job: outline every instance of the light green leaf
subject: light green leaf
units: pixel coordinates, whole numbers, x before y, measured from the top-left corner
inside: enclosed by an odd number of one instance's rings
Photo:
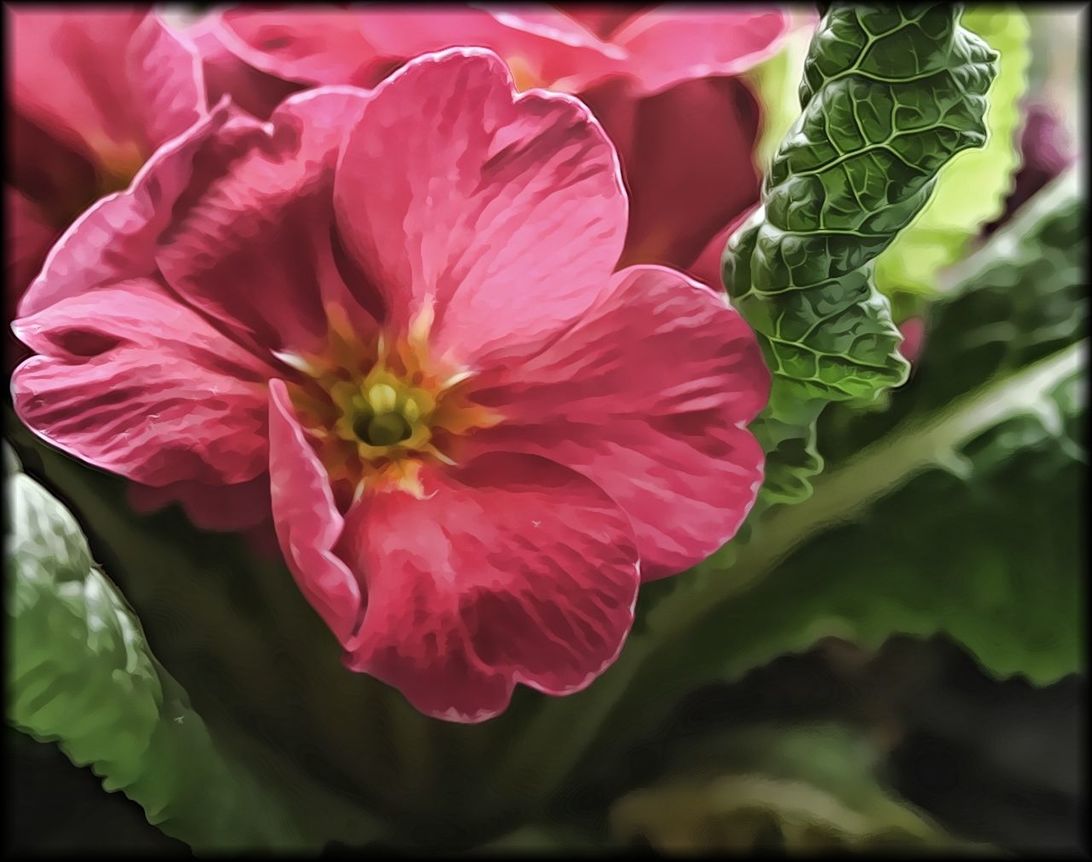
[[[957,154],[985,143],[985,94],[993,79],[996,54],[959,23],[960,6],[944,4],[872,8],[846,5],[827,10],[812,41],[799,94],[803,111],[781,144],[764,183],[763,206],[730,241],[724,253],[724,281],[734,305],[756,331],[774,379],[769,405],[752,427],[767,451],[767,481],[757,510],[776,502],[792,502],[807,497],[810,477],[823,466],[813,447],[813,424],[826,403],[869,400],[904,381],[909,367],[896,351],[901,337],[891,318],[889,304],[872,283],[872,262],[917,215],[931,196],[939,170]]]
[[[1020,118],[1021,100],[1027,88],[1027,72],[1030,62],[1030,27],[1019,7],[1009,6],[974,6],[963,15],[962,24],[982,38],[999,54],[999,71],[988,93],[987,129],[990,137],[984,147],[959,153],[941,170],[933,196],[912,224],[878,257],[876,264],[876,284],[888,296],[898,291],[933,293],[938,289],[938,271],[959,259],[982,226],[1001,215],[1020,163],[1017,135]]]
[[[627,842],[641,837],[659,852],[757,851],[762,850],[793,854],[824,850],[867,851],[956,848],[969,849],[883,786],[877,776],[879,752],[866,738],[838,724],[788,727],[760,726],[735,730],[712,739],[699,737],[675,761],[668,774],[651,786],[632,791],[612,806],[611,825],[617,838]]]
[[[266,781],[274,767],[260,778],[243,770],[222,752],[180,686],[153,658],[138,620],[116,588],[93,561],[87,542],[71,513],[33,479],[19,472],[17,460],[5,443],[5,459],[12,470],[6,480],[10,517],[6,556],[9,626],[7,693],[9,723],[42,742],[55,742],[76,766],[90,766],[108,791],[120,790],[143,808],[150,823],[197,849],[219,851],[256,848],[321,849],[326,840],[300,821],[291,807],[267,788],[278,784]]]

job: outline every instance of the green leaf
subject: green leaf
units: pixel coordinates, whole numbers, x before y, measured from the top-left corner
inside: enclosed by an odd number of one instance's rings
[[[77,764],[93,764],[107,779],[108,790],[130,784],[139,774],[163,704],[163,690],[135,617],[103,574],[93,564],[87,544],[73,516],[30,477],[17,472],[6,479],[10,520],[6,557],[8,569],[8,612],[12,622],[8,683],[8,713],[10,721],[41,738],[63,739],[66,753]]]
[[[742,852],[765,850],[791,854],[831,850],[871,851],[919,849],[969,849],[966,842],[957,841],[884,787],[878,778],[879,751],[862,735],[838,724],[792,726],[755,726],[695,740],[658,783],[629,793],[612,806],[611,823],[615,835],[624,842],[643,837],[659,852],[731,851]]]
[[[872,263],[922,209],[932,193],[939,170],[958,153],[985,143],[986,93],[993,79],[996,53],[959,24],[960,7],[946,4],[884,8],[837,6],[827,11],[812,41],[799,94],[803,110],[774,157],[763,191],[763,206],[731,240],[724,254],[724,282],[735,306],[755,330],[774,378],[769,405],[752,427],[768,451],[767,478],[759,506],[805,499],[810,489],[809,479],[823,466],[813,447],[813,424],[827,402],[869,400],[904,381],[909,367],[896,351],[901,337],[891,318],[889,304],[873,285]]]
[[[135,515],[124,502],[125,481],[77,462],[40,443],[9,412],[7,433],[28,462],[39,458],[37,474],[62,493],[84,523],[94,546],[141,616],[156,653],[188,691],[223,750],[251,771],[278,775],[270,784],[305,825],[308,841],[335,841],[355,847],[380,839],[408,845],[464,841],[503,816],[513,822],[533,802],[536,786],[521,775],[519,793],[500,786],[496,776],[522,730],[516,707],[499,719],[478,725],[464,725],[427,718],[412,708],[399,692],[370,676],[346,671],[338,644],[303,596],[282,561],[254,552],[237,536],[197,531],[174,507],[150,517]],[[499,750],[506,756],[490,758],[491,769],[482,769],[483,752]]]
[[[820,427],[834,471],[816,482],[816,497],[771,524],[763,541],[797,544],[796,535],[843,522],[863,500],[874,498],[863,520],[841,526],[806,545],[756,587],[725,604],[706,633],[725,660],[720,669],[732,677],[785,651],[806,649],[823,635],[836,635],[875,647],[896,631],[924,636],[942,630],[959,641],[996,675],[1023,674],[1043,684],[1080,668],[1079,500],[1081,471],[1087,460],[1081,441],[1085,406],[1081,375],[1086,363],[1087,306],[1082,266],[1087,246],[1083,199],[1077,173],[1071,170],[1048,186],[978,252],[950,273],[955,282],[930,311],[923,356],[908,385],[894,394],[887,412],[869,413],[834,408]]]
[[[960,152],[941,170],[934,194],[920,214],[876,260],[876,285],[888,296],[900,291],[934,294],[938,288],[938,272],[963,256],[968,244],[982,226],[1000,216],[1020,162],[1017,135],[1021,117],[1020,104],[1027,87],[1027,72],[1030,62],[1030,27],[1019,7],[1009,6],[974,6],[963,15],[962,24],[985,40],[999,55],[999,71],[989,91],[989,109],[987,115],[988,140],[984,148]]]
[[[718,655],[718,676],[732,678],[785,652],[805,650],[823,636],[837,636],[873,648],[896,633],[926,636],[943,631],[967,647],[988,670],[1002,677],[1020,673],[1041,684],[1079,669],[1079,501],[1082,458],[1076,427],[1084,407],[1080,383],[1086,364],[1085,344],[1076,344],[890,434],[818,481],[814,498],[772,520],[762,540],[793,548],[803,535],[819,533],[752,588],[729,599],[689,634],[688,648],[702,666]]]
[[[250,848],[321,849],[325,838],[310,835],[289,805],[266,789],[273,767],[259,776],[247,773],[223,754],[183,689],[153,658],[138,619],[115,587],[93,561],[88,545],[72,514],[32,478],[17,471],[19,463],[5,443],[5,459],[12,470],[6,481],[10,519],[6,556],[9,624],[8,719],[16,728],[43,742],[55,741],[74,764],[91,767],[108,791],[119,790],[140,805],[151,824],[199,849],[219,851]]]
[[[1085,326],[1083,201],[1076,172],[1070,171],[1036,196],[1019,216],[954,273],[961,280],[931,310],[923,358],[910,383],[893,397],[890,410],[881,414],[841,414],[852,421],[824,425],[837,467],[816,483],[816,497],[772,523],[763,540],[796,544],[792,536],[834,525],[870,504],[864,520],[845,524],[805,545],[757,587],[727,603],[712,623],[726,672],[735,675],[784,651],[808,648],[818,637],[832,633],[873,647],[896,632],[926,635],[942,630],[961,642],[997,675],[1023,674],[1045,684],[1079,668],[1079,493],[1084,454],[1081,429],[1085,407],[1081,376],[1086,364]]]

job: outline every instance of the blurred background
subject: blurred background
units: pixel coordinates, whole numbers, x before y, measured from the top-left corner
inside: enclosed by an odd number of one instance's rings
[[[952,832],[1005,849],[1087,853],[1088,842],[1083,823],[1084,781],[1083,715],[1087,680],[1074,676],[1040,689],[1016,678],[1001,683],[984,674],[964,650],[944,638],[921,640],[905,638],[892,640],[878,653],[867,653],[832,638],[806,654],[783,657],[732,684],[706,688],[689,695],[657,736],[642,743],[630,774],[612,777],[611,785],[588,788],[586,798],[568,800],[575,812],[598,809],[659,771],[664,763],[685,753],[688,738],[791,716],[797,721],[833,721],[859,729],[884,756],[884,778],[892,788]],[[7,734],[6,850],[13,854],[59,854],[91,848],[121,852],[189,855],[187,848],[147,824],[141,810],[119,794],[106,794],[90,770],[74,768],[55,746],[39,744],[9,729]],[[1032,29],[1033,61],[1023,140],[1026,161],[1010,206],[1013,210],[1083,144],[1087,8],[1028,6]],[[181,21],[198,14],[198,7],[172,7],[168,13]],[[775,832],[765,842],[775,853],[780,842]]]

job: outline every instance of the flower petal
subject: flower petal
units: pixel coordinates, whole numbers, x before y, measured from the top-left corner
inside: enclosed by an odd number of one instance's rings
[[[264,378],[270,374],[268,367],[239,347],[152,282],[124,283],[61,301],[32,316],[15,321],[12,328],[26,344],[42,354],[24,362],[13,375],[12,390],[17,414],[34,432],[53,445],[96,466],[152,486],[187,480],[230,484],[248,481],[264,471],[266,458]]]
[[[134,33],[125,56],[127,78],[129,83],[129,97],[146,154],[187,129],[201,117],[208,114],[201,62],[194,45],[176,33],[153,12],[144,16]]]
[[[432,716],[468,722],[481,721],[505,709],[516,681],[550,694],[565,694],[585,687],[615,659],[630,628],[639,579],[637,558],[627,518],[601,490],[574,472],[533,456],[489,454],[451,472],[430,471],[423,480],[428,494],[423,500],[399,491],[365,495],[348,514],[339,553],[366,583],[367,607],[358,638],[347,660],[351,668],[369,673],[400,689],[416,708]]]
[[[715,7],[705,9],[665,5],[635,16],[610,36],[610,41],[630,54],[630,70],[646,93],[655,93],[688,79],[741,74],[774,52],[780,37],[788,30],[789,20],[785,13],[775,8]]]
[[[584,106],[571,97],[534,90],[516,97],[506,66],[490,51],[462,48],[417,58],[377,87],[342,151],[335,182],[335,205],[339,229],[346,246],[400,318],[395,323],[404,327],[427,304],[435,311],[434,344],[441,350],[454,346],[465,349],[458,359],[468,364],[481,355],[503,351],[509,344],[554,332],[584,312],[604,290],[624,238],[627,205],[613,146]]]
[[[374,7],[349,10],[325,9],[266,11],[234,9],[222,13],[223,43],[248,65],[288,80],[316,84],[352,84],[371,88],[413,56],[459,46],[480,46],[490,49],[526,73],[540,85],[573,92],[589,81],[612,73],[622,74],[624,53],[546,5],[525,4],[516,9],[480,9],[456,6],[417,10]]]
[[[305,438],[282,380],[274,379],[269,382],[269,461],[273,518],[283,555],[301,591],[343,645],[351,645],[364,609],[361,590],[351,570],[330,551],[342,532],[343,520],[334,503],[327,473]]]
[[[98,197],[99,173],[94,164],[94,154],[88,152],[81,142],[72,142],[66,134],[58,136],[55,130],[41,127],[23,115],[14,112],[9,115],[10,124],[7,138],[10,170],[6,183],[41,208],[42,216],[56,231],[61,231]]]
[[[601,39],[607,39],[625,23],[639,13],[640,7],[636,4],[619,5],[574,3],[554,4],[568,16],[582,25]]]
[[[583,97],[617,144],[630,196],[630,221],[625,250],[618,266],[646,263],[682,268],[693,260],[720,229],[759,198],[760,180],[752,155],[759,129],[759,106],[746,84],[736,78],[714,78],[684,82],[652,98],[638,98],[615,81],[590,91]]]
[[[197,186],[191,184],[184,207],[176,206],[168,230],[161,236],[156,253],[157,265],[170,286],[188,301],[267,349],[314,350],[325,341],[328,304],[355,305],[339,273],[331,242],[333,169],[342,135],[367,100],[367,91],[345,87],[310,90],[290,98],[271,116],[272,131]],[[353,317],[358,326],[369,315],[357,313]]]
[[[541,455],[577,470],[606,490],[631,518],[641,555],[643,579],[650,580],[679,572],[709,555],[734,535],[752,505],[763,475],[763,451],[745,426],[767,402],[770,379],[753,332],[721,296],[675,272],[657,267],[633,267],[615,275],[610,295],[543,352],[505,368],[483,372],[473,398],[504,415],[508,420],[471,438],[472,451],[518,451]]]
[[[684,267],[686,273],[699,282],[719,289],[722,284],[722,259],[726,243],[759,206],[757,202],[752,206],[744,209],[710,240],[703,251],[688,265]]]

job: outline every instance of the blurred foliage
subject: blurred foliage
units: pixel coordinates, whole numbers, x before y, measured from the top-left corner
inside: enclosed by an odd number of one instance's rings
[[[811,42],[800,87],[802,113],[780,144],[763,187],[762,206],[731,240],[724,252],[724,281],[733,304],[755,330],[774,378],[768,406],[751,426],[767,452],[766,475],[752,523],[767,505],[805,500],[822,463],[815,453],[814,422],[827,403],[848,400],[867,401],[904,381],[909,366],[895,350],[901,339],[885,298],[877,291],[872,276],[873,262],[922,211],[936,186],[938,172],[960,152],[985,144],[985,95],[994,79],[997,54],[960,24],[961,6],[927,5],[879,10],[847,5],[833,7],[823,18]]]
[[[616,835],[625,842],[644,837],[658,852],[689,853],[713,850],[738,852],[775,851],[796,854],[836,850],[866,851],[967,849],[966,842],[954,840],[909,805],[893,796],[876,778],[881,752],[862,734],[843,725],[831,724],[735,727],[724,736],[693,739],[677,755],[667,774],[652,786],[630,792],[611,807],[611,822]]]

